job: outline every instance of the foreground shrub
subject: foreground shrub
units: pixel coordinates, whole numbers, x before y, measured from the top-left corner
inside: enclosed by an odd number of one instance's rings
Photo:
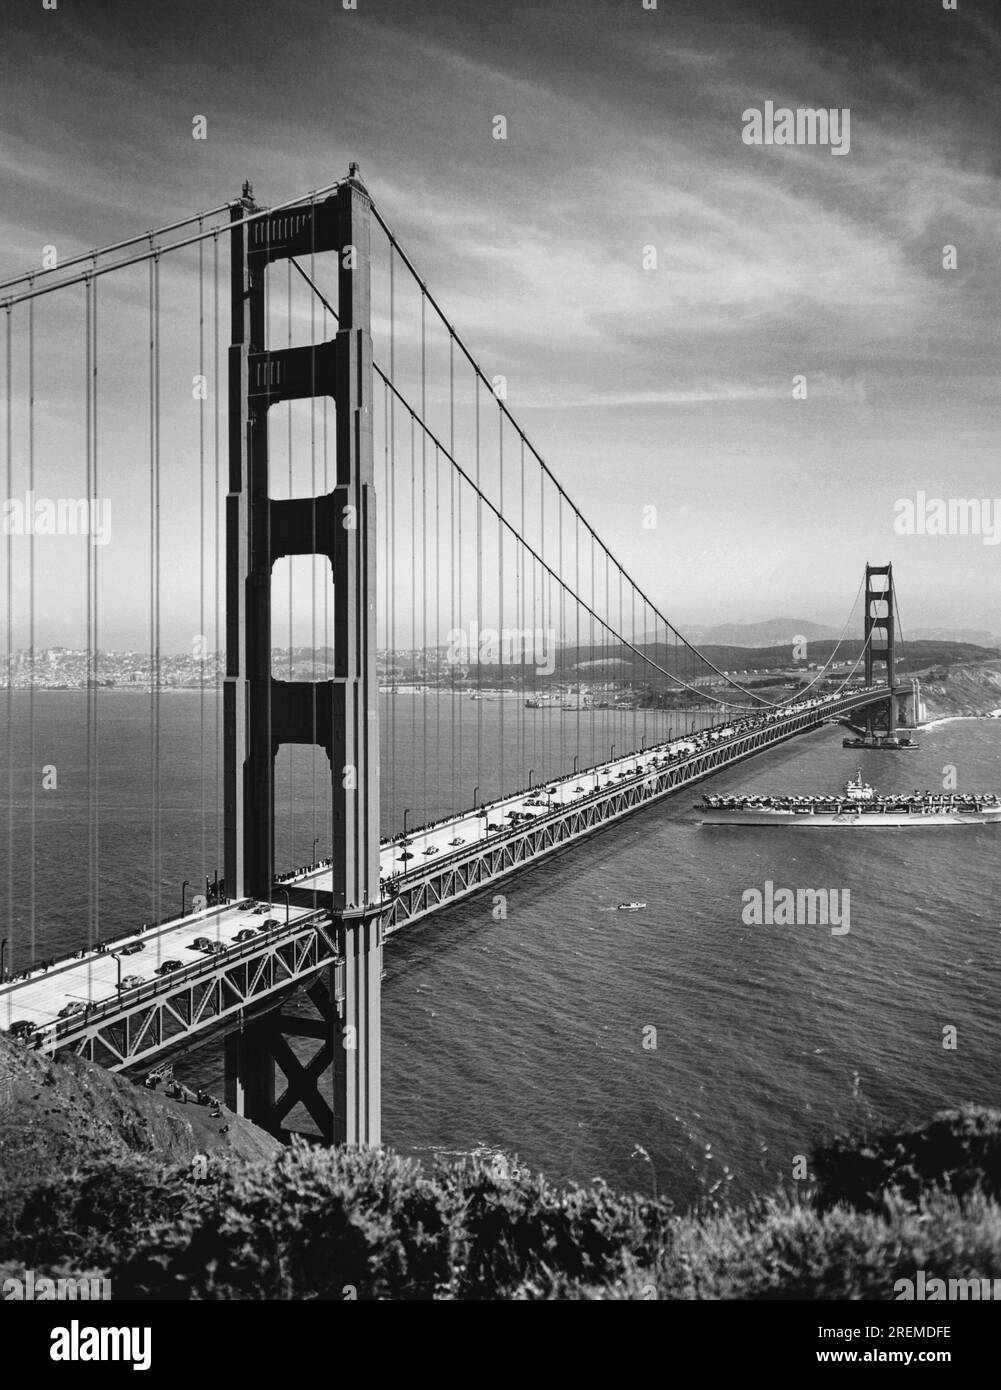
[[[841,1135],[815,1148],[813,1167],[817,1180],[817,1205],[823,1210],[841,1202],[860,1211],[879,1209],[886,1191],[894,1189],[913,1202],[930,1186],[940,1186],[960,1196],[977,1191],[996,1198],[1001,1196],[1001,1112],[969,1106],[940,1113],[923,1124],[902,1129],[886,1127],[864,1136]]]
[[[818,1151],[816,1195],[780,1195],[731,1210],[675,1215],[667,1203],[617,1193],[603,1185],[557,1188],[521,1167],[506,1171],[477,1160],[425,1169],[388,1152],[323,1150],[296,1144],[271,1160],[210,1162],[200,1179],[188,1169],[156,1171],[134,1159],[83,1172],[8,1199],[0,1214],[0,1267],[72,1276],[75,1271],[107,1275],[117,1299],[749,1299],[890,1299],[896,1283],[921,1269],[938,1278],[1001,1278],[1001,1204],[998,1199],[998,1113],[969,1109],[937,1117],[925,1126],[829,1143]]]

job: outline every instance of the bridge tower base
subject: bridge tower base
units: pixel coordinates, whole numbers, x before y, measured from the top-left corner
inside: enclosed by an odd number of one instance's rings
[[[229,1108],[279,1138],[288,1138],[292,1113],[300,1103],[327,1144],[341,1143],[348,1134],[357,1145],[377,1145],[380,1141],[378,1121],[381,1114],[381,983],[382,937],[381,913],[362,914],[342,923],[338,933],[341,961],[316,978],[304,991],[315,1009],[315,1016],[294,1015],[278,1009],[250,1021],[226,1038],[225,1100]]]

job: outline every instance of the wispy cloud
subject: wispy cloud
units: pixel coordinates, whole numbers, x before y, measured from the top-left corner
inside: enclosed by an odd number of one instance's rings
[[[891,546],[876,509],[860,503],[862,481],[902,496],[916,470],[979,478],[997,455],[998,204],[996,23],[970,3],[954,13],[874,2],[857,16],[837,7],[715,1],[651,11],[588,0],[558,7],[512,1],[503,7],[388,1],[370,13],[304,0],[256,11],[253,27],[235,0],[185,1],[145,12],[108,0],[88,15],[67,7],[10,25],[0,164],[10,195],[0,213],[3,272],[18,272],[50,240],[73,253],[236,194],[245,176],[268,202],[336,178],[356,156],[375,197],[487,370],[508,375],[512,408],[529,410],[535,439],[582,508],[631,533],[641,502],[662,487],[700,501],[687,534],[693,554],[725,551],[739,572],[763,567],[757,535],[772,537],[774,574],[808,573],[818,609],[830,592],[853,589],[867,549]],[[762,102],[852,107],[852,151],[843,159],[816,148],[749,148],[740,142],[741,111]],[[711,573],[698,582],[685,571],[671,576],[678,602],[723,609],[730,590]],[[929,556],[909,576],[915,593],[932,607],[958,588]],[[959,584],[980,603],[989,588],[982,555],[962,562]],[[663,550],[636,550],[641,579],[654,591],[665,582]],[[797,527],[776,529],[793,477],[803,506]],[[189,137],[194,113],[208,115],[210,139],[199,147]],[[414,319],[397,323],[397,343],[414,346]],[[508,115],[509,140],[491,138],[496,113]],[[944,244],[957,245],[958,270],[942,269]],[[808,399],[793,401],[792,377],[807,378]],[[644,247],[656,247],[657,269],[643,269]],[[615,496],[608,495],[608,459],[615,459]]]

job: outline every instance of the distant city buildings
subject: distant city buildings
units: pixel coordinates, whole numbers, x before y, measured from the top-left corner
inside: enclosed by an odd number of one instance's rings
[[[645,680],[621,659],[610,655],[596,659],[590,651],[575,663],[569,651],[553,672],[541,672],[529,661],[480,662],[450,659],[448,647],[425,647],[394,650],[383,648],[377,652],[377,677],[382,691],[470,691],[489,689],[532,695],[547,692],[549,697],[602,706],[609,703],[669,707],[694,699],[694,690],[731,689],[725,676],[751,687],[794,685],[806,678],[807,666],[760,667],[677,680],[653,672]],[[85,649],[56,646],[31,651],[17,651],[6,665],[0,659],[0,688],[65,690],[90,688],[148,691],[153,687],[153,662],[149,652],[103,651],[88,653]],[[220,689],[226,672],[223,653],[202,654],[174,653],[159,656],[156,683],[158,689]],[[272,670],[277,678],[294,681],[322,681],[332,676],[332,648],[272,648]],[[832,672],[850,667],[848,661],[832,665]]]

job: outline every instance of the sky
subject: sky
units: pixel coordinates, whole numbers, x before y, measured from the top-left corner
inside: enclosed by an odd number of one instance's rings
[[[640,584],[679,625],[800,617],[841,627],[866,563],[893,560],[903,627],[977,627],[1001,634],[1000,548],[978,535],[898,535],[895,504],[907,498],[1001,498],[999,314],[1001,23],[991,0],[863,0],[666,0],[650,10],[639,0],[486,3],[476,0],[285,0],[279,5],[184,0],[162,5],[57,3],[6,7],[0,91],[0,279],[37,264],[43,246],[56,245],[62,258],[227,201],[247,178],[267,205],[333,182],[357,159],[367,187],[486,371],[507,376],[510,407],[572,498]],[[65,393],[81,331],[65,310],[39,304],[38,332],[54,335],[37,409],[56,479],[81,466],[81,412]],[[745,144],[743,112],[766,105],[849,110],[850,147]],[[100,465],[123,521],[144,507],[143,433],[110,396],[101,424]],[[143,526],[109,549],[102,644],[141,642],[146,607],[124,576],[145,551]],[[141,269],[127,287],[101,298],[107,381],[139,394],[138,355],[111,337],[115,311],[138,327],[146,288]],[[200,519],[178,512],[163,559],[190,608]],[[54,579],[38,584],[39,610],[79,615],[79,587]],[[165,266],[164,301],[180,336],[193,291]],[[193,622],[165,608],[164,646],[185,648]],[[24,490],[24,421],[14,417],[14,496]],[[192,140],[194,116],[206,117],[207,139]],[[14,393],[25,391],[23,359],[15,360]],[[956,269],[943,268],[943,247],[956,247]],[[66,641],[71,621],[42,628]],[[493,138],[498,114],[507,120],[507,139]],[[191,380],[183,363],[165,387]]]

